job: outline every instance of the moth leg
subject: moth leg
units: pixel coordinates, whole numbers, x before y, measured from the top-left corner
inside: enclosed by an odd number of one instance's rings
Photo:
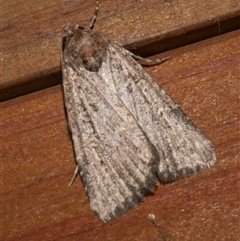
[[[128,50],[123,47],[125,46],[123,46],[116,41],[115,40],[111,40],[110,42],[116,45],[121,48],[123,48],[126,53],[127,53],[133,58],[137,60],[140,60],[145,62],[146,63],[140,65],[145,65],[150,66],[159,64],[164,62],[171,58],[170,56],[160,59],[153,60],[146,58],[144,58],[140,56],[134,54]]]
[[[156,65],[164,62],[171,58],[170,56],[162,58],[163,59],[159,59],[153,60],[141,57],[130,52],[129,52],[132,57],[137,60],[141,60],[147,63],[143,65],[147,65],[149,66],[153,65]]]
[[[77,175],[78,175],[79,169],[78,165],[77,164],[73,175],[69,184],[68,183],[68,187],[70,187],[74,181]]]

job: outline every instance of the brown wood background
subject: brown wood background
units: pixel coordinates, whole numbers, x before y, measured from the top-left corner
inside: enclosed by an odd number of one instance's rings
[[[67,187],[75,167],[73,150],[65,113],[61,80],[60,60],[61,40],[63,26],[79,24],[87,26],[94,10],[95,0],[63,0],[41,1],[20,0],[1,2],[1,99],[1,141],[0,145],[1,149],[1,240],[11,241],[20,240],[59,240],[63,241],[78,240],[111,240],[122,241],[146,240],[150,241],[165,240],[224,240],[235,241],[240,240],[240,103],[240,47],[240,0],[217,1],[197,0],[190,1],[182,0],[171,1],[147,0],[100,0],[100,12],[95,27],[96,31],[117,41],[136,53],[147,56],[162,52],[157,58],[171,56],[171,59],[160,65],[145,68],[149,73],[168,93],[211,141],[215,147],[218,161],[212,168],[203,170],[197,175],[166,185],[159,184],[154,194],[149,196],[135,208],[129,211],[124,215],[106,224],[99,220],[91,211],[81,180],[77,178],[71,188]],[[148,221],[147,216],[151,213],[156,214],[155,224]]]

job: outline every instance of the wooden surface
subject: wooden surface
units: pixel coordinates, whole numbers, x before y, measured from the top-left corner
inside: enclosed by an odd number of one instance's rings
[[[149,196],[135,208],[113,221],[106,224],[99,220],[91,210],[81,180],[77,178],[71,188],[67,187],[75,167],[73,150],[64,108],[59,56],[62,26],[77,23],[86,26],[93,12],[94,1],[38,1],[7,1],[3,2],[1,49],[1,99],[8,99],[1,104],[1,240],[11,241],[20,240],[130,240],[225,240],[234,241],[240,239],[240,123],[239,97],[240,91],[239,71],[240,63],[240,29],[221,35],[217,34],[223,30],[221,26],[227,26],[224,31],[228,32],[227,23],[231,22],[239,17],[240,1],[226,1],[220,4],[216,1],[156,1],[152,0],[144,1],[101,1],[100,13],[96,26],[97,31],[120,42],[132,49],[136,47],[147,56],[154,49],[159,49],[160,42],[168,49],[176,47],[172,40],[175,36],[181,45],[187,46],[166,52],[157,57],[171,56],[171,59],[160,65],[146,68],[150,75],[160,84],[213,143],[217,156],[217,164],[210,169],[203,170],[197,175],[169,184],[159,184],[154,194]],[[189,39],[214,35],[215,37],[191,44],[178,35],[189,36]],[[156,214],[155,224],[151,223],[146,217],[151,213]],[[32,93],[13,99],[9,98],[28,92]],[[199,31],[198,37],[194,38],[191,33]],[[44,87],[54,85],[51,89]],[[215,32],[210,30],[215,26]]]

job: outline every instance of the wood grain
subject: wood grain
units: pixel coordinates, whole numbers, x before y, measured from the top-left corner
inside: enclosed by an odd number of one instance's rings
[[[46,240],[59,240],[63,241],[82,240],[132,240],[209,240],[239,240],[240,209],[239,204],[240,176],[240,154],[239,126],[240,122],[239,103],[240,86],[239,81],[240,51],[239,47],[240,31],[230,33],[165,53],[164,56],[171,56],[171,59],[160,65],[148,67],[147,70],[181,107],[185,112],[212,142],[215,147],[218,161],[211,169],[203,170],[197,175],[169,184],[163,185],[159,184],[154,194],[146,197],[145,201],[122,216],[107,224],[99,220],[90,209],[86,194],[81,181],[77,178],[71,188],[67,187],[75,167],[73,150],[64,108],[62,86],[59,85],[1,103],[1,213],[1,240],[9,241]],[[148,213],[154,213],[156,217],[155,224],[147,220]]]
[[[61,38],[63,35],[63,27],[67,25],[74,25],[79,24],[87,27],[95,7],[95,1],[71,0],[53,0],[49,1],[45,0],[39,1],[20,0],[16,1],[2,1],[1,24],[1,44],[0,48],[1,56],[0,74],[1,72],[0,100],[5,100],[61,83],[60,62],[60,54]],[[144,0],[130,0],[126,1],[118,0],[113,1],[109,0],[102,0],[100,3],[100,11],[95,30],[104,35],[117,41],[131,50],[138,49],[137,53],[143,56],[147,56],[211,37],[240,27],[240,4],[239,0],[225,0],[220,3],[216,0],[208,1],[192,1],[178,0],[174,1]]]

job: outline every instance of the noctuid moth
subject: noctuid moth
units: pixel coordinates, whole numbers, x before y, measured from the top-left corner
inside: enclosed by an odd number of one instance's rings
[[[62,42],[62,66],[64,94],[69,126],[72,135],[77,165],[77,173],[79,172],[83,182],[92,208],[103,221],[108,221],[134,207],[148,193],[153,191],[158,178],[164,182],[173,181],[199,171],[203,167],[209,167],[215,163],[216,159],[212,145],[183,112],[180,108],[166,93],[145,71],[135,60],[134,55],[113,41],[97,33],[92,30],[98,11],[98,1],[96,0],[96,9],[89,28],[78,27],[68,28]]]

